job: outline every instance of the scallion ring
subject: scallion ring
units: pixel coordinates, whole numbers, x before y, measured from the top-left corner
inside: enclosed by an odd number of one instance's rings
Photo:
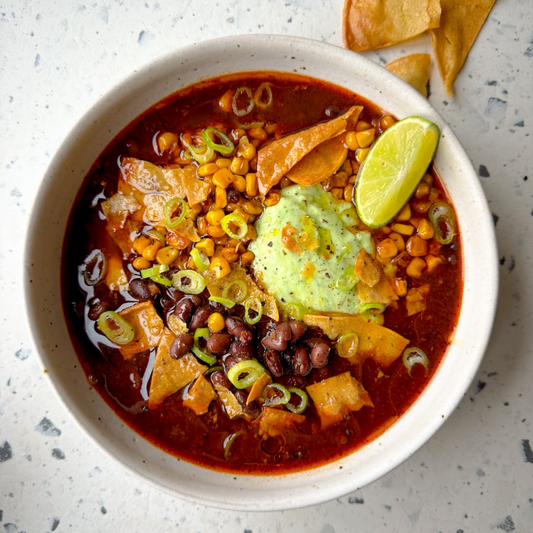
[[[202,135],[203,139],[208,147],[220,153],[225,155],[231,153],[234,149],[234,145],[230,138],[226,134],[219,130],[213,127],[209,127],[204,130]],[[222,144],[217,143],[213,140],[214,136],[219,138]]]
[[[339,277],[335,283],[335,288],[336,288],[342,291],[347,292],[353,289],[358,280],[358,279],[354,271],[354,266],[350,266],[345,269],[343,274]]]
[[[213,301],[220,304],[229,309],[233,308],[236,304],[237,303],[229,299],[222,297],[212,296],[208,298],[210,299],[208,300]]]
[[[183,220],[186,214],[187,210],[187,206],[186,201],[177,197],[172,199],[164,206],[163,211],[165,225],[170,228],[173,228],[179,225]],[[176,210],[177,204],[180,204],[181,208],[181,212],[179,216],[173,218],[173,215]]]
[[[191,350],[197,358],[209,365],[213,365],[217,362],[216,358],[203,351],[202,347],[200,345],[200,341],[204,339],[206,340],[209,338],[210,334],[209,328],[200,328],[195,331],[194,336],[194,343]]]
[[[221,223],[221,227],[230,238],[238,240],[243,239],[246,235],[248,231],[248,227],[246,223],[242,217],[235,213],[230,213],[222,218]],[[238,233],[232,232],[231,225],[237,226],[238,230]]]
[[[223,443],[224,455],[224,460],[228,460],[230,453],[231,447],[236,438],[244,432],[241,430],[231,434],[227,436]]]
[[[172,286],[172,282],[167,278],[158,275],[156,276],[152,276],[150,279],[155,282],[159,284],[163,285],[167,287],[171,287]]]
[[[89,286],[94,286],[104,279],[107,272],[108,265],[106,257],[102,251],[98,249],[94,249],[86,258],[83,265],[83,275],[85,283]]]
[[[262,394],[265,399],[264,406],[269,406],[286,405],[290,400],[290,393],[285,387],[278,383],[272,383],[265,387]],[[268,394],[272,392],[272,394]]]
[[[150,236],[151,238],[160,242],[162,246],[164,246],[166,242],[165,243],[165,238],[162,233],[154,229],[149,229],[151,230],[146,231],[146,234]]]
[[[300,321],[303,317],[305,313],[304,306],[300,303],[288,303],[283,306],[284,315],[288,318]]]
[[[204,145],[199,147],[194,146],[190,143],[184,139],[182,139],[182,144],[186,147],[188,151],[190,156],[194,159],[200,164],[205,164],[213,158],[214,154],[214,150],[206,144],[202,144]],[[187,157],[187,151],[184,156]]]
[[[240,361],[230,368],[227,373],[227,377],[234,386],[239,389],[243,389],[253,384],[265,371],[264,367],[255,359]]]
[[[248,293],[248,286],[244,280],[234,280],[225,287],[222,294],[222,297],[227,299],[232,300],[236,303],[240,303],[244,301]]]
[[[256,324],[261,319],[263,312],[263,307],[261,302],[257,297],[253,297],[246,300],[244,304],[245,313],[244,318],[247,323],[251,325]],[[252,317],[251,318],[250,311],[254,311],[256,316]]]
[[[203,375],[206,376],[207,376],[217,371],[222,370],[223,370],[223,366],[219,365],[215,365],[206,370]]]
[[[296,414],[300,414],[304,412],[307,407],[308,403],[308,397],[307,393],[298,388],[294,387],[290,387],[286,390],[288,390],[289,394],[293,394],[299,397],[300,401],[298,405],[293,404],[290,400],[286,405],[287,409]]]
[[[337,342],[337,351],[340,357],[345,358],[350,358],[356,355],[358,347],[359,339],[357,333],[348,333],[340,337]]]
[[[264,126],[265,122],[263,121],[261,122],[253,122],[245,124],[243,124],[239,123],[239,128],[245,129],[255,128],[259,128]]]
[[[428,216],[434,230],[435,238],[439,243],[444,245],[451,244],[456,233],[456,223],[454,211],[446,202],[436,202],[429,208]]]
[[[127,321],[114,311],[107,311],[102,313],[98,319],[98,327],[107,338],[112,342],[119,345],[125,345],[131,342],[134,338],[134,329]]]
[[[196,267],[203,272],[209,268],[210,262],[209,258],[202,252],[196,248],[193,248],[190,254]]]
[[[172,285],[177,289],[187,294],[200,294],[205,288],[206,284],[203,276],[193,270],[183,270],[176,273],[172,276]]]
[[[403,364],[407,369],[410,376],[412,370],[415,365],[420,364],[425,367],[425,373],[427,377],[429,365],[429,361],[427,356],[424,351],[416,347],[408,348],[403,352]]]
[[[269,83],[263,82],[254,93],[254,101],[257,106],[264,109],[268,107],[272,104],[273,100],[273,96],[271,88]],[[264,94],[266,92],[266,99],[265,101]]]
[[[246,87],[239,87],[235,92],[232,102],[232,107],[233,113],[237,116],[244,116],[248,114],[253,110],[254,106],[254,101],[252,92],[250,88]]]
[[[386,307],[384,304],[380,303],[361,303],[359,306],[360,312],[365,312],[370,310],[375,311],[382,313],[385,309]]]
[[[157,265],[150,268],[144,269],[140,271],[141,277],[142,279],[151,278],[155,276],[158,276],[163,273],[169,270],[169,266],[167,265]]]

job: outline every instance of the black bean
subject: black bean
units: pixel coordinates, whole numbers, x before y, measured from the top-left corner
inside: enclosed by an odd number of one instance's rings
[[[232,336],[228,333],[216,333],[211,335],[207,341],[206,346],[207,350],[215,354],[220,354],[224,353],[230,344],[232,340]]]
[[[144,280],[147,287],[151,294],[151,298],[153,298],[159,294],[160,292],[159,286],[155,282],[150,279],[146,280]]]
[[[166,289],[165,294],[169,299],[175,302],[179,301],[184,297],[184,293],[178,289],[174,288],[175,287],[171,287]]]
[[[321,368],[327,365],[330,348],[326,343],[323,342],[316,345],[312,350],[310,356],[311,361],[312,365],[316,368]]]
[[[241,360],[252,359],[254,354],[253,347],[249,345],[244,345],[240,340],[236,340],[231,343],[230,350],[231,355],[235,356]]]
[[[216,302],[211,300],[208,302],[210,306],[215,312],[224,313],[224,312],[226,309],[223,305],[218,302]]]
[[[129,285],[129,291],[131,295],[137,299],[144,300],[149,300],[152,298],[152,294],[145,281],[139,278],[131,281]]]
[[[225,320],[226,327],[229,333],[236,337],[240,337],[241,335],[246,329],[243,323],[239,320],[235,318],[231,317],[227,317]]]
[[[187,353],[189,352],[194,343],[194,339],[192,335],[188,333],[178,335],[172,343],[169,350],[170,356],[175,359],[179,359]]]
[[[196,311],[193,315],[188,328],[192,331],[207,326],[208,320],[212,313],[212,309],[208,306],[203,306],[196,310]]]
[[[217,370],[211,374],[211,380],[213,384],[218,384],[225,387],[229,389],[233,386],[223,370]]]
[[[95,299],[90,305],[89,309],[88,314],[89,319],[96,321],[100,316],[103,312],[110,310],[109,304],[98,299]]]
[[[195,308],[194,304],[190,298],[184,298],[178,302],[175,309],[175,313],[183,322],[188,323],[192,313]]]
[[[189,296],[190,299],[195,306],[195,307],[199,307],[203,305],[204,301],[203,297],[199,295],[194,294]]]
[[[266,365],[271,373],[276,377],[282,376],[284,372],[279,353],[273,350],[268,349],[263,356],[263,360]]]
[[[325,343],[325,341],[323,338],[317,337],[311,337],[313,338],[305,339],[304,341],[310,349],[312,349],[319,344]]]
[[[239,362],[239,358],[236,358],[238,357],[231,355],[229,355],[224,358],[223,363],[226,372],[228,372],[233,366]]]
[[[241,405],[245,413],[255,416],[257,415],[259,411],[257,405],[255,401],[253,401],[248,404],[247,401],[248,397],[248,393],[243,390],[239,389],[234,392],[235,396]]]
[[[263,339],[263,345],[271,350],[282,351],[286,349],[288,341],[290,340],[292,335],[290,325],[286,322],[280,322],[270,334],[269,336]]]
[[[289,322],[290,330],[291,328],[292,337],[292,341],[295,341],[302,337],[306,332],[307,331],[307,327],[303,322],[294,320]]]
[[[311,371],[312,367],[310,359],[308,350],[304,347],[300,347],[295,350],[292,364],[294,374],[300,376],[305,376]]]
[[[300,376],[290,375],[292,376],[283,376],[280,380],[280,384],[284,385],[286,388],[291,387],[295,387],[300,389],[304,388],[307,382],[307,378]]]
[[[247,330],[243,330],[239,336],[239,340],[245,345],[249,345],[253,340],[254,339],[254,335],[249,331]]]
[[[164,310],[168,311],[177,304],[175,302],[171,299],[166,297],[162,297],[160,301],[161,306]]]

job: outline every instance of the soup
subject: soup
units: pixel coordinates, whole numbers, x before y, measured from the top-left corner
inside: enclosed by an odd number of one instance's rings
[[[324,82],[299,75],[263,72],[240,74],[205,81],[171,95],[139,116],[110,143],[91,169],[73,209],[64,243],[64,303],[72,338],[89,382],[122,419],[141,436],[174,456],[216,470],[246,474],[288,473],[316,467],[350,454],[386,430],[410,407],[434,375],[453,336],[461,301],[462,277],[460,240],[452,205],[434,169],[430,167],[407,202],[392,221],[373,229],[362,223],[352,202],[358,173],[375,141],[397,120],[356,94]]]

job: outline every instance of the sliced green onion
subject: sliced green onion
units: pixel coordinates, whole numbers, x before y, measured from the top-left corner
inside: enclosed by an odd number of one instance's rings
[[[381,313],[385,310],[386,306],[384,304],[380,303],[361,303],[359,306],[360,312],[370,311],[368,310],[376,311]]]
[[[254,106],[254,101],[251,89],[247,87],[239,87],[235,92],[232,103],[232,110],[236,116],[243,116],[249,114],[253,110]],[[245,95],[246,99],[245,103],[246,105],[243,109],[239,108],[239,99],[241,99],[241,95]]]
[[[222,297],[212,296],[208,298],[210,299],[208,300],[216,302],[218,303],[229,309],[233,308],[236,304],[237,303],[233,301]]]
[[[206,370],[203,375],[206,376],[207,376],[217,371],[222,370],[223,370],[223,366],[219,365],[215,365]]]
[[[239,128],[246,129],[255,128],[259,128],[264,126],[265,122],[263,121],[261,122],[253,122],[245,124],[238,123],[239,127]]]
[[[224,440],[223,444],[224,452],[224,460],[228,460],[230,453],[231,447],[236,438],[244,432],[241,430],[231,434]]]
[[[294,394],[300,398],[300,402],[296,407],[290,400],[286,405],[287,409],[296,414],[301,414],[306,408],[308,404],[308,397],[307,393],[298,388],[294,387],[289,387],[287,390],[291,395]]]
[[[196,248],[193,248],[190,254],[196,267],[203,272],[209,268],[210,262],[209,258],[202,252]]]
[[[354,271],[354,266],[350,266],[345,269],[343,274],[339,277],[335,283],[335,288],[345,292],[352,290],[356,283],[357,283],[358,279]]]
[[[403,353],[403,364],[407,369],[410,375],[413,367],[417,364],[421,364],[424,365],[426,377],[428,372],[429,362],[428,358],[424,351],[415,347],[407,348]]]
[[[264,367],[255,359],[240,361],[230,368],[227,373],[227,377],[234,386],[239,389],[243,389],[253,384],[265,371]]]
[[[381,326],[382,325],[384,324],[384,317],[383,313],[372,310],[368,310],[358,316],[360,316],[360,317],[369,323],[373,323]]]
[[[359,339],[357,333],[350,333],[341,336],[337,342],[337,351],[340,357],[346,358],[350,358],[356,355],[358,347]]]
[[[214,150],[206,144],[197,148],[190,143],[184,139],[182,139],[183,145],[187,148],[188,152],[185,153],[185,157],[189,156],[196,160],[199,164],[204,164],[211,160],[214,155]]]
[[[284,313],[286,316],[288,318],[300,321],[303,317],[305,313],[305,310],[303,305],[299,303],[288,303],[283,306]]]
[[[158,241],[164,246],[166,242],[165,243],[165,238],[162,233],[154,229],[149,229],[151,230],[146,231],[146,234],[150,236],[151,238],[156,240]]]
[[[187,294],[200,294],[205,288],[206,284],[202,275],[193,270],[183,270],[176,273],[172,276],[172,285],[177,289]]]
[[[244,305],[245,313],[244,318],[247,323],[251,325],[256,324],[261,318],[263,313],[263,309],[261,301],[257,298],[254,297],[247,299]],[[250,309],[256,313],[256,315],[253,319],[250,315]]]
[[[172,282],[167,278],[158,275],[156,276],[152,276],[150,279],[155,282],[159,284],[163,285],[167,287],[171,287],[172,286]]]
[[[231,153],[234,149],[234,145],[230,138],[226,134],[219,130],[213,127],[208,127],[203,132],[202,136],[207,146],[213,150],[225,155]],[[218,144],[214,142],[213,137],[218,137],[223,144]]]
[[[273,101],[273,97],[271,88],[269,83],[263,82],[254,93],[254,101],[257,106],[261,108],[266,108],[270,106]],[[266,92],[267,97],[266,101],[264,100],[263,93]]]
[[[285,387],[278,383],[272,383],[265,387],[262,394],[265,399],[264,406],[269,406],[286,405],[290,400],[290,393]],[[269,391],[273,391],[273,394],[269,396]]]
[[[107,311],[102,313],[98,319],[98,326],[104,335],[111,341],[119,345],[125,345],[131,342],[134,338],[134,329],[127,321],[114,311]]]
[[[173,198],[164,206],[163,210],[164,220],[167,227],[173,228],[179,225],[183,220],[186,214],[187,210],[187,204],[183,199],[179,198]],[[181,204],[181,211],[180,215],[176,217],[171,217],[176,210],[177,204]]]
[[[163,273],[169,270],[169,266],[167,265],[157,265],[147,269],[143,269],[140,271],[142,279],[151,278],[155,276],[158,276]]]
[[[195,331],[194,336],[194,343],[191,350],[199,359],[209,365],[213,365],[217,362],[216,358],[203,351],[200,345],[200,340],[209,338],[210,334],[209,328],[200,328]]]
[[[94,286],[104,279],[107,271],[107,259],[101,250],[95,248],[87,257],[84,262],[83,269],[83,275],[85,283],[89,286]]]
[[[454,211],[446,202],[435,202],[430,208],[428,214],[429,219],[433,227],[435,234],[435,239],[441,244],[446,245],[451,243],[456,233],[456,223]]]
[[[248,231],[248,227],[246,223],[242,217],[235,213],[231,213],[223,217],[221,221],[221,226],[222,228],[230,238],[238,240],[243,239],[246,235]],[[239,233],[235,233],[231,230],[230,223],[238,227]]]
[[[222,297],[227,299],[232,300],[236,303],[240,303],[244,301],[248,293],[248,287],[245,281],[241,280],[234,280],[225,287],[222,294]]]

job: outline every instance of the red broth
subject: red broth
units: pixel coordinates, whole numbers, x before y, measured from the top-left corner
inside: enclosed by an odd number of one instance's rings
[[[407,291],[422,287],[427,291],[422,310],[408,316],[405,294],[385,308],[384,324],[427,354],[427,368],[418,363],[409,372],[400,356],[386,368],[370,357],[361,364],[353,364],[338,355],[335,343],[316,328],[308,328],[305,335],[278,353],[283,374],[272,379],[285,387],[295,386],[305,391],[307,386],[348,371],[366,390],[373,404],[346,413],[343,419],[324,428],[311,398],[302,421],[276,435],[260,434],[261,400],[232,420],[218,397],[211,401],[206,413],[198,415],[183,403],[191,384],[168,396],[160,405],[149,407],[148,399],[157,347],[141,351],[127,358],[99,330],[96,319],[104,310],[120,311],[144,300],[131,292],[132,282],[141,278],[134,261],[143,255],[134,249],[134,242],[150,225],[141,217],[131,235],[130,251],[121,250],[107,229],[101,203],[118,192],[121,173],[118,162],[125,156],[147,161],[159,166],[200,164],[183,158],[183,135],[214,125],[234,138],[252,133],[259,138],[266,129],[267,141],[334,118],[353,105],[365,106],[359,120],[380,135],[389,115],[364,98],[331,84],[298,75],[274,73],[249,73],[204,81],[169,96],[132,121],[106,148],[90,171],[76,201],[65,238],[63,271],[65,311],[75,349],[90,383],[122,420],[147,440],[176,457],[212,469],[243,474],[287,473],[312,468],[352,453],[384,431],[413,404],[435,374],[450,343],[458,317],[462,291],[462,269],[460,239],[456,234],[449,244],[439,244],[434,237],[425,240],[434,265],[425,254],[426,266],[419,276],[410,276],[407,269],[413,257],[398,249],[397,255],[382,264],[389,264],[393,286],[401,293],[397,280],[406,281]],[[409,202],[411,215],[372,232],[376,244],[390,238],[395,222],[412,227],[427,218],[428,207],[437,200],[452,205],[434,169],[426,177],[427,190],[418,191]],[[122,268],[130,287],[112,291],[104,279],[89,286],[83,276],[85,260],[93,250],[100,250]],[[256,106],[250,114],[240,117],[220,106],[225,94],[245,85],[255,91],[264,82],[270,84],[274,101],[267,109]],[[303,346],[309,354],[317,337],[330,348],[327,364],[321,368],[313,366],[306,375],[294,375],[294,350]],[[147,297],[167,327],[169,315],[176,312],[177,305],[190,296],[156,283],[157,295]],[[341,199],[353,184],[357,169],[357,152],[349,151],[348,162],[335,176],[322,182],[324,188]],[[253,333],[252,354],[271,373],[262,341],[277,324],[263,315],[257,326],[245,326]],[[211,237],[201,219],[215,206],[215,190],[201,205],[196,221],[200,238],[213,240],[217,249],[228,248],[225,237]],[[193,243],[174,238],[172,248],[178,251],[172,269],[189,268]],[[225,192],[236,206],[259,196],[237,191],[230,185]],[[159,140],[166,131],[178,138],[173,149],[160,149]],[[243,261],[244,248],[235,252],[230,268],[241,265],[253,276],[251,266]],[[215,306],[209,313],[220,312],[225,318],[244,315],[239,304],[230,312]],[[257,131],[238,130],[241,123],[263,122]],[[194,309],[209,306],[207,289]],[[216,362],[226,365],[229,346]],[[257,163],[249,159],[249,174],[253,174]],[[258,150],[266,140],[255,139]],[[212,386],[214,372],[206,378]],[[235,395],[241,394],[233,387],[228,387]],[[153,290],[153,283],[143,286]]]

